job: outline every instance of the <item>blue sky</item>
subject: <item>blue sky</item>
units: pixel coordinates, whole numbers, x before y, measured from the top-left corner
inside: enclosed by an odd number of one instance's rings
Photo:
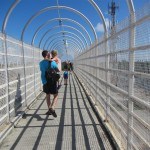
[[[25,24],[29,19],[33,15],[40,10],[46,8],[44,7],[56,6],[57,2],[57,0],[22,0],[13,11],[9,19],[6,29],[6,33],[11,36],[17,39],[20,39],[22,30]],[[88,1],[89,0],[59,0],[59,5],[63,5],[74,8],[82,13],[89,19],[96,30],[97,32],[98,37],[99,37],[103,34],[102,23],[96,11],[93,7]],[[34,34],[37,28],[48,20],[55,18],[58,18],[58,12],[55,8],[55,10],[48,11],[35,18],[28,27],[25,32],[24,39],[25,43],[31,43]],[[93,42],[94,40],[94,36],[91,29],[84,19],[77,14],[67,10],[61,9],[60,12],[60,16],[63,18],[69,18],[74,20],[78,22],[84,26],[90,35],[92,39]],[[119,9],[117,12],[116,18],[118,22],[119,22],[128,16],[128,10],[126,2],[126,0],[115,0],[118,5],[119,5]],[[3,21],[6,14],[6,13],[11,5],[15,0],[0,0],[0,28],[2,28]],[[106,18],[107,24],[110,17],[108,14],[108,1],[110,4],[111,0],[95,0],[95,1],[103,13],[104,17]],[[42,29],[38,34],[35,40],[35,46],[39,46],[39,42],[44,33],[49,29],[53,28],[55,26],[59,26],[58,21],[56,21],[49,24]],[[150,0],[133,0],[135,7],[136,11],[138,9],[147,2],[150,2]],[[41,44],[41,47],[43,47],[46,40],[49,36],[57,32],[59,32],[63,30],[59,28],[50,32],[49,32]],[[81,31],[81,28],[80,28],[76,25],[70,22],[64,20],[63,25],[66,25],[71,26]],[[69,32],[77,32],[70,29],[66,28],[62,29]],[[85,32],[84,35],[86,37]]]

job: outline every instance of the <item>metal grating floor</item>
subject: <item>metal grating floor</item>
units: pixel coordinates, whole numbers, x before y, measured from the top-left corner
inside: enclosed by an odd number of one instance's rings
[[[51,116],[44,115],[47,110],[47,107],[45,99],[45,95],[44,93],[34,102],[32,106],[24,117],[19,122],[13,130],[7,137],[3,142],[0,147],[1,150],[105,150],[111,150],[113,149],[92,109],[82,88],[77,80],[73,74],[69,74],[68,86],[62,85],[59,91],[59,97],[56,109],[56,112],[58,116],[56,119]]]

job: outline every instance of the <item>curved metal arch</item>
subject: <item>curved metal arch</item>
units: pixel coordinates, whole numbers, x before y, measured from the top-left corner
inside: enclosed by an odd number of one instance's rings
[[[68,37],[78,42],[79,44],[82,48],[83,49],[87,48],[82,44],[82,46],[79,41],[79,40],[76,39],[71,36],[66,36],[68,39]],[[57,37],[52,40],[54,41],[59,38],[62,38],[63,40],[63,35],[61,35]],[[50,41],[47,47],[48,48],[43,47],[45,48],[42,49],[48,49],[49,45],[50,46],[51,43],[52,45],[52,41]]]
[[[74,42],[82,52],[82,48],[81,45],[79,45],[80,44],[73,40],[72,39],[67,39],[68,42],[69,42],[71,41]],[[56,43],[59,43],[61,40],[55,42],[53,45],[50,46],[49,44],[48,49],[51,49],[51,47],[53,47]],[[62,42],[62,45],[64,45],[64,43]],[[69,43],[68,43],[69,44]],[[50,47],[50,48],[49,48]]]
[[[55,46],[56,46],[56,44],[55,42],[52,46],[52,47]],[[63,42],[61,42],[62,46],[64,45]],[[60,42],[59,40],[58,44]],[[68,41],[69,43],[71,42],[69,41]],[[78,46],[80,45],[78,44],[77,42]],[[67,49],[69,48],[68,46]],[[73,41],[72,39],[71,41]],[[80,49],[81,49],[81,48],[80,47]]]
[[[79,53],[77,49],[75,48],[74,47],[73,45],[71,48],[73,50],[69,51],[68,52],[67,54],[63,53],[60,55],[63,55],[59,58],[62,59],[63,56],[67,56],[65,57],[69,59],[67,60],[71,59],[68,57],[72,56],[74,59],[76,53],[78,56]]]
[[[74,41],[71,39],[66,40],[69,42],[67,43],[74,43],[80,50],[81,51],[82,51],[81,47],[78,45],[79,44],[75,42],[77,41]],[[55,46],[55,45],[60,43],[61,42],[63,46],[64,44],[62,40],[61,40],[60,40],[56,42],[50,47],[48,47],[48,50],[53,49],[51,48]]]
[[[58,51],[59,53],[59,50],[64,50],[64,48],[62,48],[62,45],[55,45],[55,47],[53,47],[53,49]],[[56,46],[57,46],[57,47],[56,48]]]
[[[72,32],[65,31],[61,31],[59,32],[55,32],[57,33],[53,34],[47,38],[47,39],[43,47],[45,50],[46,45],[49,40],[57,35],[61,34],[65,32],[65,33],[69,33],[72,34]]]
[[[62,25],[63,27],[72,29],[78,32],[79,33],[80,33],[84,40],[86,44],[87,45],[88,45],[86,40],[83,34],[78,30],[73,27],[65,25]],[[44,37],[53,29],[49,29],[49,30],[45,32],[45,33],[41,39],[39,45],[40,43],[39,48],[41,44],[43,39],[44,39]],[[59,27],[58,28],[61,26],[56,26],[53,28],[57,27],[55,28]],[[81,39],[82,43],[84,42],[82,41]],[[72,32],[67,32],[70,33]],[[75,33],[75,35],[76,35],[76,34]],[[45,45],[45,44],[44,43],[44,45]]]
[[[79,48],[74,45],[71,45],[69,48],[68,52],[74,52],[74,51],[79,54],[80,52],[80,50],[78,49]],[[56,45],[52,48],[54,49],[57,49],[59,51],[58,49],[63,49],[59,46],[61,45]],[[64,50],[65,52],[65,49]]]
[[[41,10],[36,13],[28,20],[23,29],[21,35],[21,41],[23,41],[23,39],[24,33],[27,27],[34,18],[45,12],[49,10],[58,9],[58,8],[61,9],[66,9],[74,12],[79,15],[89,24],[91,29],[92,29],[94,35],[95,41],[97,39],[97,35],[94,28],[92,24],[88,19],[86,16],[85,16],[80,12],[75,9],[71,8],[72,7],[60,6],[50,6],[52,7],[48,7]]]
[[[78,46],[79,51],[82,51],[80,45],[77,44],[79,43],[77,43],[71,39],[70,40],[69,38],[68,43],[70,47],[70,43],[76,45],[77,48]],[[57,45],[57,44],[61,44],[64,48],[65,49],[66,49],[64,45],[63,41],[60,40],[56,42],[49,48],[47,49],[53,49],[51,48]]]
[[[65,39],[67,40],[67,38],[73,39],[74,40],[79,43],[79,44],[82,48],[83,50],[84,48],[84,46],[80,44],[80,42],[75,38],[71,36],[67,35],[65,35]],[[59,38],[64,36],[62,35],[58,36],[60,37],[54,39],[53,41],[54,41],[58,39]],[[50,43],[48,44],[53,44],[51,42],[52,42],[51,40]],[[63,39],[64,38],[62,38],[62,39]],[[50,46],[51,45],[49,45],[49,46]]]
[[[85,45],[86,44],[87,47],[88,45],[88,44],[85,37],[84,36],[80,31],[73,27],[65,25],[61,25],[64,27],[70,28],[76,31],[81,34],[81,35],[84,40]],[[78,37],[75,33],[74,36],[76,36],[82,43],[84,45],[82,40],[81,39],[80,37],[79,39],[79,35]],[[43,38],[45,37],[48,32],[47,32]],[[45,45],[47,41],[47,39],[44,45],[45,47]],[[41,44],[42,41],[40,41],[40,43]],[[67,32],[70,33],[72,32]],[[49,31],[51,31],[50,29]],[[39,44],[39,48],[40,46]],[[58,25],[58,27],[59,27],[59,26]],[[42,40],[43,40],[43,39],[42,38]]]
[[[126,0],[128,7],[130,15],[133,14],[134,14],[135,10],[133,0]]]
[[[9,17],[14,9],[18,4],[21,0],[15,0],[15,1],[11,6],[7,12],[5,18],[3,22],[2,29],[2,33],[5,33],[5,28],[6,30],[7,23],[9,19]]]
[[[84,45],[84,48],[86,48],[84,44],[83,43],[83,42],[80,38],[79,39],[77,35],[71,32],[67,31],[59,31],[61,32],[56,32],[58,33],[51,35],[53,36],[48,37],[43,47],[44,49],[46,45],[49,40],[53,37],[59,34],[61,34],[65,33],[64,38],[66,36],[66,32],[68,34],[70,34],[74,36],[82,42],[82,45]],[[88,46],[87,44],[86,46]]]
[[[45,26],[52,22],[58,20],[56,21],[60,20],[60,18],[56,18],[49,20],[44,23],[40,26],[38,28],[35,32],[32,39],[31,44],[32,46],[34,43],[34,41],[39,31]],[[87,31],[81,24],[74,20],[67,18],[61,18],[61,21],[62,20],[66,20],[72,22],[76,24],[80,27],[81,27],[84,32],[85,32],[87,36],[89,41],[90,41],[90,46],[92,43],[91,38]]]
[[[6,29],[7,23],[11,14],[14,9],[19,3],[21,0],[15,0],[15,1],[11,6],[7,12],[5,18],[3,22],[2,30],[2,34],[3,32],[4,34]],[[39,15],[43,12],[47,11],[47,8],[43,9],[42,10],[38,12],[30,18],[24,27],[22,31],[21,38],[22,42],[23,40],[23,36],[26,28],[29,24],[35,17]],[[132,14],[132,12],[135,12],[134,5],[132,0],[126,0],[126,1],[130,14]],[[90,2],[96,9],[99,13],[100,13],[98,9],[97,10],[97,6],[99,8],[97,5],[96,7],[93,5],[97,4],[92,0],[90,0]],[[58,6],[57,7],[58,9]],[[100,15],[101,17],[101,14]]]
[[[64,46],[64,43],[61,41],[57,41],[56,43],[51,46],[48,50],[50,50],[58,44],[62,44],[60,45]],[[81,48],[80,47],[75,41],[71,40],[68,41],[70,45],[70,43],[76,45],[77,48],[78,46],[78,48],[81,53]],[[64,49],[66,49],[65,46]]]
[[[72,45],[69,47],[69,51],[67,52],[72,52],[70,51],[74,52],[74,51],[79,54],[80,52],[80,50],[78,49],[79,48],[74,45]],[[52,48],[55,49],[57,49],[58,50],[60,46],[60,50],[61,49],[60,45],[56,45]],[[64,50],[65,52],[65,49]]]
[[[79,52],[80,50],[76,47],[76,45],[73,44],[73,45],[68,46],[70,47],[69,49],[71,48],[71,49],[76,51]],[[53,47],[53,49],[59,49],[59,48],[61,49],[61,47],[60,47],[61,45],[55,45],[55,47]],[[59,43],[58,43],[59,44]],[[72,48],[73,48],[73,49]]]
[[[99,15],[101,20],[102,20],[103,28],[104,26],[104,32],[106,36],[107,34],[107,29],[105,19],[103,13],[102,14],[101,10],[96,3],[92,0],[88,0],[93,6],[95,8]]]
[[[71,45],[68,47],[69,50],[72,49],[72,46],[75,50],[76,48],[79,52],[81,50],[72,42],[73,43],[70,42]],[[53,49],[57,49],[57,50],[59,49],[57,48],[62,49],[62,44],[64,43],[58,43],[53,47],[51,48]],[[64,51],[66,50],[64,49],[63,47]],[[61,45],[60,46],[60,44],[61,44]]]

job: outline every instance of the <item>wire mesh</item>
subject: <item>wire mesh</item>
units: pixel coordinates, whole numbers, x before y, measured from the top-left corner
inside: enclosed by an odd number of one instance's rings
[[[37,94],[39,94],[40,90],[41,82],[40,77],[39,62],[41,58],[41,56],[40,49],[34,48],[31,46],[24,43],[22,46],[22,42],[8,36],[6,37],[6,41],[4,40],[4,36],[1,32],[0,37],[0,128],[1,130],[4,126],[4,125],[8,123],[8,115],[10,118],[9,122],[10,121],[12,120],[25,109],[26,106],[25,103],[26,100],[28,105],[31,101],[33,101]],[[34,82],[36,82],[37,88],[35,94],[34,91]],[[33,49],[35,49],[35,55],[32,54],[34,53]],[[34,73],[34,66],[36,71]],[[25,82],[25,76],[26,78],[26,85]],[[4,46],[4,45],[6,45],[6,50]],[[25,86],[26,88],[28,90],[25,90]],[[7,83],[6,81],[8,81],[8,85]],[[8,90],[7,92],[7,88],[8,86]],[[7,99],[8,96],[8,101]]]
[[[112,131],[119,141],[119,142],[124,149],[144,149],[146,150],[150,148],[150,91],[150,25],[150,3],[146,3],[148,4],[140,10],[135,13],[135,18],[128,17],[124,20],[116,25],[114,31],[109,31],[108,39],[104,38],[93,45],[86,51],[80,55],[75,59],[75,71],[79,76],[92,97],[98,102],[99,108],[102,113],[103,117],[107,119],[111,127]]]

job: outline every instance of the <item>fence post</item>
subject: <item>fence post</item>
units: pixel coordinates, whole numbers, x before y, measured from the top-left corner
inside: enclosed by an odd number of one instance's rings
[[[89,82],[88,84],[88,79],[86,75],[86,80],[84,77],[84,85],[85,83],[86,90],[88,90],[88,86]],[[86,60],[82,58],[83,65],[86,67],[84,68],[87,69],[87,66],[85,66],[85,61]],[[86,51],[85,53],[86,59],[88,57],[88,53]],[[90,63],[88,61],[90,60],[87,60],[87,63]]]
[[[33,63],[34,69],[34,94],[36,98],[36,93],[35,90],[36,92],[36,87],[35,82],[36,84],[35,79],[35,50],[33,45],[32,44],[33,52],[33,59],[34,65]]]
[[[27,103],[26,94],[27,94],[26,91],[26,74],[25,65],[26,67],[25,62],[25,55],[24,48],[23,41],[21,41],[22,43],[22,52],[23,60],[23,64],[24,78],[24,82],[25,96],[25,107],[28,107]]]
[[[128,102],[128,124],[127,139],[127,149],[130,150],[131,148],[131,144],[130,144],[132,140],[132,133],[131,128],[133,125],[133,117],[131,116],[131,112],[133,112],[133,103],[130,97],[133,95],[134,95],[134,74],[131,72],[134,72],[134,50],[132,50],[134,46],[135,40],[135,28],[136,27],[132,26],[135,21],[134,13],[133,12],[130,16],[130,24],[131,28],[128,29],[130,29],[129,46],[129,73],[130,71],[129,76],[129,84],[128,93],[129,97]]]
[[[98,54],[98,40],[96,40],[95,49],[95,59],[96,73],[96,98],[95,105],[99,104],[98,103],[98,56],[97,58]]]
[[[6,94],[7,108],[7,120],[8,124],[10,121],[9,106],[9,84],[8,69],[8,63],[7,50],[7,46],[6,35],[7,34],[3,33],[3,37],[4,45],[3,44],[4,48],[4,51],[5,55],[4,60],[5,58],[5,73],[6,77],[5,75],[6,81]]]
[[[5,30],[7,25],[8,19],[9,21],[9,16],[10,16],[13,10],[21,0],[15,0],[14,2],[8,10],[7,13],[3,22],[2,29],[4,43],[4,47],[5,59],[4,57],[5,61],[5,66],[6,80],[6,91],[7,97],[6,95],[7,107],[7,111],[8,117],[7,121],[10,122],[9,107],[9,96],[8,98],[9,90],[9,84],[8,80],[9,82],[8,78],[9,80],[8,73],[8,63],[7,52],[7,48],[6,35]]]
[[[90,58],[91,54],[91,50],[89,50],[87,54],[88,58],[87,56],[88,60],[87,58],[87,63],[88,65],[86,66],[88,71],[88,73],[89,73],[91,72],[89,65],[92,64],[91,63],[91,59]],[[88,93],[91,97],[90,86],[91,82],[91,78],[89,78],[89,74],[86,76],[88,77],[87,78],[87,85]],[[86,64],[86,63],[85,61],[85,66]]]
[[[40,47],[39,50],[39,63],[42,59],[41,56],[42,56]],[[41,92],[43,87],[41,86],[43,86],[42,83],[41,78],[40,81],[40,91],[41,89]]]
[[[105,42],[104,40],[105,46],[105,60],[106,58],[105,63],[105,67],[106,81],[106,113],[105,120],[104,121],[108,122],[108,115],[110,111],[110,106],[109,108],[110,100],[110,88],[108,84],[110,83],[110,77],[108,69],[109,71],[109,57],[108,53],[109,53],[108,45],[108,41],[107,36],[109,35],[106,34],[104,38]]]

